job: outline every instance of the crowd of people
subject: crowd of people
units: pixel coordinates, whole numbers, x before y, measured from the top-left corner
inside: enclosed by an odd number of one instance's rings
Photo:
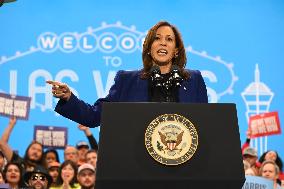
[[[10,118],[9,124],[5,129],[0,140],[0,184],[6,184],[13,189],[26,188],[47,189],[45,188],[56,189],[88,189],[94,189],[95,185],[96,162],[97,158],[98,144],[91,132],[89,128],[79,124],[78,129],[84,132],[88,142],[80,141],[75,146],[67,145],[64,150],[64,159],[61,163],[57,149],[51,148],[44,149],[41,143],[34,141],[32,141],[25,151],[24,157],[20,156],[8,146],[8,141],[16,122],[16,118]],[[284,181],[283,162],[279,155],[276,151],[270,150],[264,153],[259,158],[257,152],[254,148],[250,147],[250,137],[248,133],[248,137],[242,148],[245,174],[247,175],[258,176],[273,180],[274,184],[274,188],[279,189],[284,187]]]
[[[26,149],[24,157],[22,157],[8,145],[8,141],[11,134],[16,123],[16,118],[11,117],[8,125],[5,129],[0,140],[0,184],[8,184],[8,187],[12,189],[28,188],[41,189],[88,189],[94,189],[95,184],[96,162],[97,158],[98,144],[89,128],[79,124],[78,129],[84,132],[88,142],[80,141],[75,146],[67,145],[64,150],[64,159],[61,163],[58,153],[58,150],[54,148],[50,148],[44,149],[43,145],[36,141],[32,141]]]
[[[284,180],[283,163],[281,158],[277,152],[277,151],[273,150],[269,150],[265,152],[259,157],[258,156],[257,150],[254,148],[250,147],[250,144],[251,138],[249,130],[247,133],[247,137],[246,141],[243,145],[242,147],[242,151],[244,166],[245,174],[247,175],[256,176],[260,176],[273,181],[274,185],[274,188],[278,189],[283,188],[284,188]]]

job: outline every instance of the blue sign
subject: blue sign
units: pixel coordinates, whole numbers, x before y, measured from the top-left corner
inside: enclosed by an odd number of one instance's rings
[[[261,177],[256,176],[252,176],[246,175],[246,180],[242,188],[243,189],[273,189],[274,187],[274,182],[271,180]]]
[[[29,115],[30,105],[31,98],[29,97],[21,96],[17,96],[10,94],[0,93],[0,115],[6,116],[9,117],[13,116],[17,118],[18,119],[22,119],[27,120]]]
[[[68,145],[68,128],[64,127],[45,126],[35,126],[34,129],[34,141],[40,142],[44,147],[44,148],[48,148],[63,149]]]

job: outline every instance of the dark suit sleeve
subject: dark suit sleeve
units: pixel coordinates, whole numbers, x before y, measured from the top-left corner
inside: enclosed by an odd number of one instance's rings
[[[115,102],[119,100],[121,84],[122,84],[121,77],[122,71],[119,71],[115,77],[115,81],[114,85],[110,88],[109,93],[105,98],[101,98],[96,101],[93,105],[91,105],[79,99],[73,94],[71,96],[69,100],[67,101],[61,100],[60,99],[55,108],[55,111],[61,115],[69,119],[88,127],[94,127],[99,126],[101,121],[102,103],[107,102]]]
[[[208,98],[206,86],[203,78],[200,71],[197,71],[198,75],[197,77],[198,79],[198,102],[203,103],[208,103]]]

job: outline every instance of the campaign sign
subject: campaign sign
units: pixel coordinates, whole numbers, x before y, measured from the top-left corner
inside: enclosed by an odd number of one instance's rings
[[[249,128],[251,132],[251,137],[254,138],[264,136],[279,134],[281,134],[280,122],[279,119],[278,112],[271,112],[267,113],[251,116],[249,120]]]
[[[273,181],[262,177],[256,176],[254,176],[246,175],[246,180],[242,188],[243,189],[272,189],[274,188],[273,183],[274,185]]]
[[[68,134],[68,130],[66,127],[62,127],[44,126],[35,126],[34,129],[34,140],[38,141],[39,142],[46,148],[50,147],[60,149],[64,149],[67,144]]]
[[[31,98],[29,97],[22,96],[18,96],[2,93],[0,93],[0,115],[8,116],[9,117],[14,116],[18,119],[20,119],[27,120],[29,116],[30,106]]]

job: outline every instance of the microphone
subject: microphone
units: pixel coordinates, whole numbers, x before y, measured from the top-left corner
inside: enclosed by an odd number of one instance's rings
[[[171,71],[172,85],[175,87],[180,87],[181,85],[181,83],[183,80],[182,76],[180,74],[180,70],[178,66],[176,65],[172,65]]]
[[[163,79],[161,75],[161,72],[159,66],[155,65],[150,69],[151,77],[151,79],[153,83],[154,88],[155,87],[161,87],[162,85],[162,79]]]

